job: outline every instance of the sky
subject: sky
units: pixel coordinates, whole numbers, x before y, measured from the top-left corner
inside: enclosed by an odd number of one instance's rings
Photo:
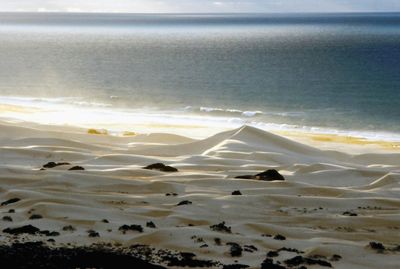
[[[0,0],[0,11],[37,11],[44,12],[48,11],[71,12],[115,12],[138,13],[192,13],[215,12],[388,12],[400,11],[400,0]]]

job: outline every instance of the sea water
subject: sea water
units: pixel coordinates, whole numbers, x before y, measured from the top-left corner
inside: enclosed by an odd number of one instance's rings
[[[363,137],[400,140],[400,13],[294,14],[171,14],[80,14],[58,13],[0,13],[0,116],[44,123],[106,126],[110,128],[122,129],[128,125],[132,130],[137,124],[181,126],[234,127],[247,124],[267,130],[281,129],[357,135]],[[12,106],[36,108],[23,113]]]

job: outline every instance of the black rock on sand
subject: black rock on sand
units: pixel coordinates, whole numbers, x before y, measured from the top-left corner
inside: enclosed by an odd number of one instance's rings
[[[285,179],[277,170],[273,169],[269,169],[261,173],[259,173],[255,175],[249,175],[237,176],[234,178],[245,179],[252,179],[266,181],[273,181],[275,180],[280,181],[284,181]]]
[[[170,166],[166,166],[165,164],[161,163],[154,163],[156,164],[152,164],[145,167],[142,169],[157,170],[164,172],[178,172],[178,169],[175,168]]]
[[[15,203],[21,200],[20,198],[12,198],[8,200],[1,203],[1,206],[5,206],[10,204]]]
[[[43,168],[53,168],[58,166],[69,165],[71,164],[67,162],[61,162],[57,163],[53,162],[48,162],[47,164],[43,165]]]

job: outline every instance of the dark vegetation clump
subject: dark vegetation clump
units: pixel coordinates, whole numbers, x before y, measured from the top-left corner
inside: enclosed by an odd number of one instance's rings
[[[5,216],[1,219],[4,221],[12,222],[14,220],[9,216]]]
[[[30,225],[26,225],[24,226],[13,228],[7,228],[2,231],[5,233],[6,233],[14,235],[28,234],[33,235],[55,236],[59,236],[61,234],[60,233],[53,231],[52,232],[47,230],[41,230],[38,228],[34,226]]]
[[[146,223],[146,227],[151,228],[156,228],[156,224],[155,226],[154,222],[150,221]]]
[[[44,218],[40,215],[38,214],[34,214],[29,217],[30,220],[40,219]]]
[[[129,268],[152,269],[165,269],[165,267],[153,264],[145,260],[130,254],[125,253],[119,250],[108,249],[96,247],[60,248],[49,248],[41,242],[30,242],[26,243],[15,243],[9,246],[0,246],[0,259],[2,268],[23,268],[56,269],[79,268],[115,268],[119,265],[129,265]]]
[[[215,231],[228,233],[232,233],[231,228],[231,227],[226,226],[224,221],[218,224],[212,225],[210,227],[211,230]]]
[[[384,245],[382,243],[376,242],[369,242],[369,245],[372,249],[380,251],[384,251],[385,249]]]
[[[286,240],[286,237],[282,235],[278,234],[274,236],[274,239],[277,240]]]
[[[318,265],[324,267],[332,267],[331,263],[330,263],[327,261],[321,259],[309,258],[301,256],[296,256],[292,258],[284,261],[285,264],[291,267],[296,266],[303,265],[301,264],[314,265]]]
[[[100,237],[99,233],[93,230],[88,230],[87,233],[88,231],[88,236],[93,238],[96,237]]]
[[[143,227],[140,225],[133,224],[131,225],[123,225],[119,227],[119,231],[124,232],[122,233],[126,233],[128,231],[136,231],[142,233],[143,231]]]
[[[68,225],[66,226],[65,226],[61,229],[64,231],[75,231],[76,230],[72,225]]]
[[[240,257],[242,254],[243,248],[237,243],[231,242],[227,242],[229,243],[225,243],[230,246],[230,255],[233,257]]]

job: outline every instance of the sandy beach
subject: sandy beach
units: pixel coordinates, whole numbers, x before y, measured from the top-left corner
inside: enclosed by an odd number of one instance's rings
[[[226,268],[398,268],[400,259],[400,202],[399,195],[400,169],[400,150],[396,145],[391,148],[377,143],[352,143],[345,139],[321,139],[304,138],[305,144],[248,126],[219,133],[205,139],[197,140],[175,134],[140,134],[122,137],[88,133],[88,129],[2,122],[0,126],[0,213],[0,237],[3,247],[39,241],[49,250],[99,246],[168,268],[191,267]],[[235,178],[246,175],[254,175],[273,168],[286,180],[267,180]],[[168,168],[142,169],[154,163],[163,163]]]

